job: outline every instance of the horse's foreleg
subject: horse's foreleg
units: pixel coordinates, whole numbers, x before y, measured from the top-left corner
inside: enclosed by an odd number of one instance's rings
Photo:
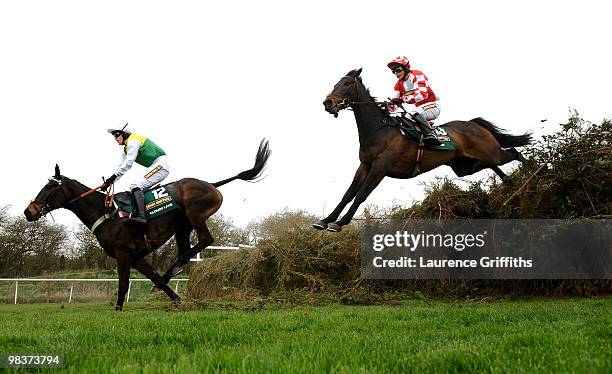
[[[155,285],[157,287],[165,292],[172,301],[176,304],[181,300],[179,296],[172,290],[152,266],[143,258],[135,262],[133,266],[136,269],[152,281]]]
[[[384,178],[386,174],[386,169],[373,165],[363,183],[359,189],[351,206],[343,217],[339,221],[329,224],[327,230],[336,232],[340,231],[342,226],[347,225],[351,220],[359,207]]]
[[[118,250],[115,252],[116,256],[117,266],[119,282],[118,291],[118,295],[117,302],[115,308],[116,311],[122,311],[125,298],[127,292],[129,288],[129,282],[130,270],[132,259],[131,253],[122,250]]]
[[[336,208],[331,212],[329,216],[312,225],[317,229],[322,230],[327,228],[329,223],[335,221],[339,216],[342,211],[349,202],[355,197],[362,185],[368,173],[368,169],[362,162],[356,172],[353,180],[351,184],[345,193],[342,199]]]

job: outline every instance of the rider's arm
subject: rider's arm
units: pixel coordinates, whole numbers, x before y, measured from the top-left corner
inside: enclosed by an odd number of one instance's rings
[[[115,174],[118,179],[126,173],[132,167],[134,162],[138,155],[139,150],[141,146],[141,142],[135,139],[131,139],[127,144],[127,154],[122,153],[122,162],[119,167]]]
[[[400,91],[398,85],[402,83],[398,81],[394,87],[394,95],[391,97],[394,99],[399,98],[403,99]],[[390,110],[388,111],[394,112],[398,110],[399,108],[400,107],[394,104],[389,104],[388,109]]]

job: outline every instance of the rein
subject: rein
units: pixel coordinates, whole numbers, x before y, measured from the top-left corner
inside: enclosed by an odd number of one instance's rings
[[[105,184],[99,186],[83,193],[67,202],[62,204],[56,208],[52,208],[47,201],[37,199],[33,200],[40,202],[45,204],[38,213],[41,217],[45,216],[55,209],[60,208],[64,208],[69,205],[75,202],[100,190]],[[60,187],[63,183],[61,178],[52,177],[48,179],[57,183]],[[60,189],[56,189],[53,193],[44,200],[48,200],[57,193]],[[106,202],[113,201],[114,194],[109,198],[109,194],[107,191],[107,197]],[[61,189],[62,192],[65,193],[63,189]]]
[[[339,110],[343,110],[353,106],[360,105],[366,105],[371,104],[376,105],[380,107],[385,107],[389,105],[389,102],[383,101],[350,101],[347,96],[340,102],[339,106]]]
[[[83,193],[69,201],[61,205],[62,208],[73,203],[98,191],[105,185],[103,184],[95,188],[89,190]],[[107,187],[105,202],[105,207],[112,207],[114,200],[114,183]],[[110,218],[110,214],[106,213],[94,222],[90,230],[93,234],[97,227],[101,225],[105,221]],[[57,182],[61,184],[61,180]],[[45,206],[48,207],[48,204]]]
[[[358,105],[373,104],[381,106],[385,106],[389,104],[389,102],[383,101],[373,101],[375,102],[367,101],[351,101],[350,100],[349,105]]]
[[[39,199],[35,199],[34,202],[39,202],[45,205],[36,213],[39,218],[45,216],[55,209],[61,208],[65,208],[71,204],[96,192],[101,190],[105,185],[105,183],[99,186],[89,190],[66,202],[54,208],[51,207],[48,202],[57,192],[61,190],[65,197],[67,192],[62,187],[63,182],[61,177],[54,176],[48,179],[58,184],[58,188],[56,189],[48,196],[43,200]],[[114,202],[114,184],[107,185],[105,200],[104,203],[105,209],[112,209]],[[107,211],[102,215],[91,226],[90,230],[93,234],[97,228],[108,219],[112,216]],[[149,242],[147,242],[147,247],[151,252],[151,246]],[[145,241],[149,240],[145,236]]]
[[[104,185],[105,184],[103,184],[99,186],[83,193],[75,198],[63,204],[62,207],[73,203],[85,197],[90,195],[95,192],[100,190]],[[114,185],[111,185],[113,189],[114,191]],[[107,192],[107,196],[109,195]]]
[[[111,209],[112,209],[114,202],[114,195],[115,197],[114,190],[114,184],[111,184],[107,190],[105,200],[105,207],[110,210]]]

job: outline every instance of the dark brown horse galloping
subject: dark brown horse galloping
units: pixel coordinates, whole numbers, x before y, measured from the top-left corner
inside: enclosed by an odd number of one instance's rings
[[[270,155],[269,142],[263,139],[258,149],[254,167],[235,176],[212,184],[198,179],[186,178],[173,183],[176,201],[180,208],[150,220],[145,228],[126,223],[124,219],[108,217],[105,205],[106,194],[94,193],[80,198],[91,189],[76,181],[61,175],[59,168],[56,164],[55,173],[24,211],[27,221],[35,221],[52,210],[63,208],[70,210],[91,230],[106,253],[117,260],[119,284],[116,310],[122,310],[129,283],[130,268],[133,267],[149,278],[158,288],[162,290],[176,303],[180,302],[180,298],[167,284],[192,257],[214,242],[205,221],[219,209],[222,203],[222,196],[217,188],[236,179],[252,181],[260,177]],[[156,271],[146,260],[144,256],[158,248],[174,235],[178,248],[177,260],[162,277]],[[191,248],[189,237],[194,229],[197,233],[198,243]]]
[[[506,182],[508,177],[497,167],[514,160],[524,160],[515,147],[525,146],[530,143],[532,137],[528,134],[516,136],[507,134],[489,122],[481,118],[477,118],[470,121],[453,121],[442,125],[454,143],[456,149],[452,151],[423,150],[419,143],[402,135],[397,127],[385,125],[390,122],[388,112],[379,107],[362,83],[360,75],[361,69],[351,71],[338,82],[323,103],[326,111],[337,117],[339,110],[351,107],[354,112],[358,130],[360,145],[359,156],[361,163],[356,172],[351,184],[338,205],[329,216],[314,224],[315,228],[337,232],[352,219],[359,206],[386,176],[403,179],[411,178],[443,165],[449,165],[459,177],[475,173],[486,168],[491,168]],[[342,218],[336,221],[347,204],[354,199],[353,203]],[[422,158],[417,167],[417,152],[422,149]]]

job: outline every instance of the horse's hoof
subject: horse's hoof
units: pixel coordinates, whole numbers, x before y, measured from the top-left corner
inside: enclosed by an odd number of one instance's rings
[[[342,228],[341,226],[336,223],[329,223],[327,226],[327,230],[333,232],[340,232]]]
[[[321,220],[316,223],[313,224],[313,227],[318,230],[323,230],[327,228],[329,224]]]
[[[114,309],[115,311],[119,312],[123,311],[123,306],[117,305],[116,305]]]
[[[160,288],[156,286],[154,286],[150,289],[150,293],[160,292],[158,291],[160,291]]]
[[[177,296],[177,298],[173,300],[172,301],[172,305],[174,308],[178,308],[180,305],[182,301],[180,297]]]

